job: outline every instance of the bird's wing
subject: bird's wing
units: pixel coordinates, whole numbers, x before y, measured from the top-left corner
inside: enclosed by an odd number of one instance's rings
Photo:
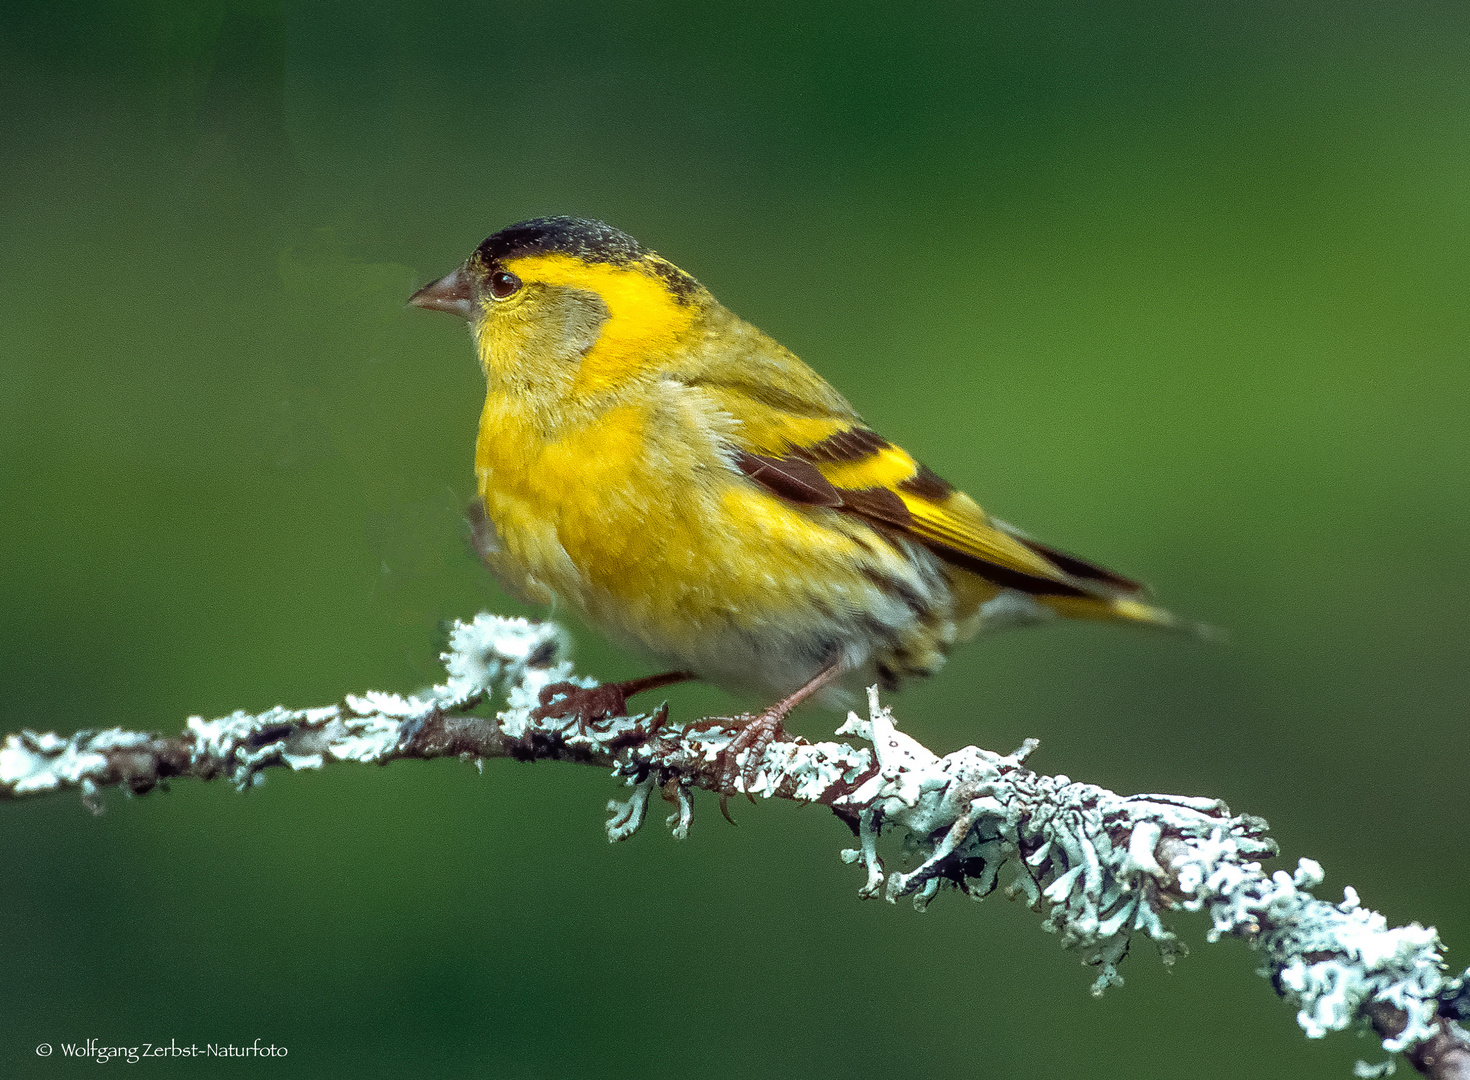
[[[834,509],[861,518],[878,529],[915,539],[948,563],[970,571],[995,584],[1038,595],[1106,598],[1141,597],[1145,591],[1140,584],[1092,563],[1040,543],[985,513],[976,503],[898,447],[862,425],[855,416],[799,416],[766,407],[752,410],[747,400],[733,450],[733,463],[745,476],[775,496],[793,504]]]
[[[705,394],[711,407],[734,421],[729,445],[731,465],[769,493],[795,505],[828,508],[856,516],[882,531],[912,538],[949,563],[975,573],[994,584],[1064,601],[1068,597],[1101,602],[1109,610],[1145,595],[1143,586],[1104,568],[1039,543],[985,513],[978,504],[896,446],[869,429],[841,395],[799,359],[751,326],[729,316],[721,331],[726,348],[686,353],[682,369],[670,372],[672,378]]]

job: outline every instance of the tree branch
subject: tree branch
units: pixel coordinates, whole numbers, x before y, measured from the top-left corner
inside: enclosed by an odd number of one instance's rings
[[[582,725],[572,718],[531,719],[541,689],[559,680],[596,685],[572,674],[559,627],[481,614],[451,632],[446,683],[412,697],[372,692],[322,708],[189,719],[184,733],[173,738],[114,729],[83,731],[69,737],[27,731],[9,736],[0,752],[0,797],[16,798],[76,788],[96,811],[101,787],[120,785],[140,794],[173,777],[228,778],[244,789],[271,767],[320,768],[330,761],[385,763],[400,758],[563,760],[608,767],[634,789],[628,800],[609,802],[608,839],[623,840],[642,826],[655,787],[676,807],[668,819],[676,838],[686,836],[693,818],[692,788],[828,805],[853,830],[858,846],[841,854],[865,871],[862,897],[909,898],[921,909],[946,887],[980,900],[996,889],[1003,870],[1011,879],[1004,892],[1046,912],[1043,926],[1099,969],[1093,993],[1123,982],[1116,969],[1135,934],[1145,934],[1169,963],[1185,949],[1162,920],[1169,910],[1206,911],[1213,941],[1226,934],[1244,939],[1264,956],[1263,974],[1298,1009],[1297,1020],[1309,1037],[1369,1023],[1390,1053],[1401,1052],[1425,1076],[1470,1080],[1470,979],[1446,974],[1436,931],[1414,923],[1393,929],[1348,886],[1339,905],[1316,899],[1310,891],[1323,880],[1320,865],[1303,858],[1294,873],[1265,874],[1260,861],[1277,853],[1261,819],[1232,812],[1219,800],[1163,795],[1126,796],[1024,768],[1034,739],[1007,756],[968,746],[941,759],[897,729],[873,688],[866,720],[852,713],[836,733],[868,740],[870,749],[791,736],[771,743],[748,793],[737,768],[727,774],[722,760],[742,718],[710,718],[682,726],[669,726],[665,710]],[[888,832],[900,834],[915,867],[905,873],[885,867],[878,846]],[[1384,1075],[1393,1059],[1355,1069],[1359,1076]],[[482,708],[500,688],[504,707],[490,716]]]

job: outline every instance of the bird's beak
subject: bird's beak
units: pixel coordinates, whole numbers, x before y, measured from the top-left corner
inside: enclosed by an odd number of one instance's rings
[[[472,300],[469,275],[462,266],[419,290],[409,298],[409,303],[423,308],[447,312],[469,320],[472,313]]]

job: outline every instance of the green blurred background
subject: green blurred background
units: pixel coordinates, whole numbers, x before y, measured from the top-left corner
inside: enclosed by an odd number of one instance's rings
[[[1226,646],[1078,625],[1000,636],[962,650],[942,677],[894,699],[905,728],[936,749],[1043,742],[1033,765],[1122,790],[1211,794],[1272,821],[1288,867],[1307,854],[1393,920],[1435,923],[1466,964],[1470,673],[1470,484],[1470,14],[1462,3],[1141,4],[725,6],[270,3],[61,3],[7,5],[0,16],[0,521],[0,731],[112,725],[178,731],[187,715],[329,702],[368,687],[409,691],[436,678],[443,619],[518,609],[467,555],[462,524],[482,382],[461,325],[403,302],[503,224],[548,212],[603,217],[671,258],[841,386],[869,420],[1008,520],[1150,582],[1168,606],[1231,630]],[[783,805],[737,806],[732,830],[704,797],[687,843],[654,826],[616,848],[602,837],[603,803],[622,789],[587,768],[441,762],[273,776],[249,795],[193,782],[89,816],[72,797],[0,806],[0,1074],[83,1075],[80,1063],[35,1058],[36,1042],[275,1042],[290,1058],[209,1070],[263,1076],[663,1076],[1340,1077],[1375,1045],[1345,1034],[1309,1044],[1238,942],[1206,947],[1199,916],[1176,919],[1194,952],[1168,973],[1142,942],[1124,968],[1129,985],[1093,1001],[1086,972],[1016,903],[943,897],[926,915],[856,899],[860,873],[837,860],[848,834],[830,814]],[[579,631],[578,662],[602,678],[638,674],[635,661]],[[732,707],[716,690],[671,691],[676,717]],[[200,1064],[152,1062],[149,1076],[202,1075]],[[814,711],[794,726],[822,736],[837,718]]]

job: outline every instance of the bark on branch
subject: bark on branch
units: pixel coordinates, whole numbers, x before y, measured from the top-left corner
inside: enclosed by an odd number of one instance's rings
[[[576,678],[563,655],[564,634],[552,624],[482,615],[452,630],[445,683],[414,697],[372,692],[327,707],[192,719],[176,738],[108,728],[63,736],[27,731],[8,736],[0,753],[0,797],[18,798],[76,788],[94,810],[102,788],[118,784],[140,794],[173,777],[228,778],[243,789],[270,767],[319,768],[334,760],[384,764],[397,758],[564,760],[606,767],[633,789],[627,800],[609,802],[608,838],[623,840],[643,825],[655,789],[675,808],[667,819],[676,837],[685,837],[694,816],[693,788],[827,805],[852,829],[857,845],[841,854],[865,873],[859,894],[926,905],[947,888],[981,900],[1008,878],[1003,892],[1046,914],[1042,925],[1099,970],[1092,992],[1123,982],[1116,969],[1136,934],[1146,935],[1169,964],[1184,949],[1163,921],[1171,910],[1202,911],[1211,919],[1210,941],[1227,934],[1244,939],[1264,957],[1263,975],[1298,1009],[1297,1020],[1309,1037],[1365,1023],[1425,1076],[1470,1080],[1470,979],[1446,973],[1436,931],[1414,923],[1393,929],[1348,886],[1339,905],[1312,896],[1323,872],[1311,859],[1268,875],[1260,863],[1277,852],[1261,818],[1234,814],[1219,800],[1165,795],[1124,796],[1061,776],[1042,776],[1024,767],[1035,740],[1006,755],[969,746],[941,758],[895,728],[891,713],[870,690],[868,717],[851,714],[837,733],[866,740],[870,748],[790,736],[770,744],[748,793],[738,769],[722,767],[738,718],[711,718],[675,727],[663,711],[583,725],[571,718],[532,720],[542,687]],[[913,869],[889,869],[879,852],[886,834],[899,834]],[[1393,1058],[1379,1065],[1357,1065],[1359,1076],[1384,1075]]]

